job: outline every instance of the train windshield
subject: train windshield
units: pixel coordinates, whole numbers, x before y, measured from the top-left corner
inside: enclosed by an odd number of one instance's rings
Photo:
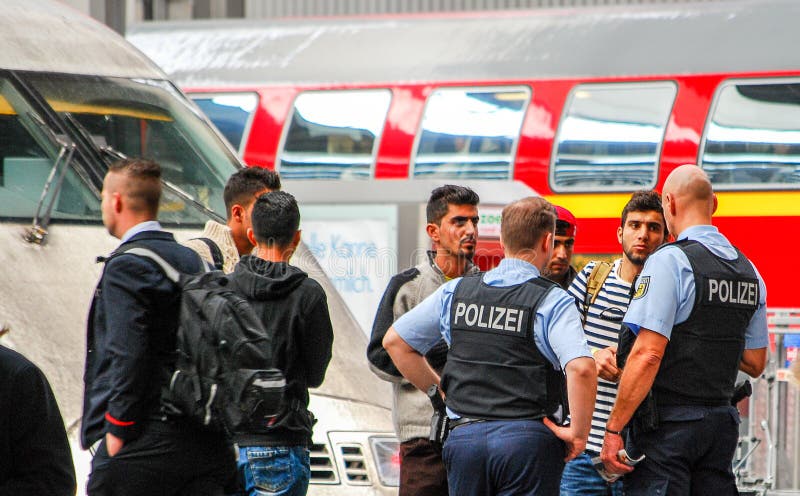
[[[50,217],[66,219],[100,219],[100,213],[97,181],[92,182],[85,174],[86,170],[69,166],[74,162],[74,149],[70,138],[53,130],[9,78],[0,76],[0,211],[5,218],[34,218],[41,204],[45,202],[52,206]],[[58,175],[60,193],[53,192],[48,195],[46,185],[52,183],[51,173],[61,170],[65,173]]]
[[[29,216],[41,207],[42,192],[49,190],[52,219],[100,220],[98,191],[107,164],[124,157],[148,157],[160,163],[166,185],[159,217],[164,223],[200,225],[214,213],[224,216],[223,191],[225,181],[238,167],[235,157],[181,94],[168,81],[87,76],[28,73],[19,75],[24,91],[18,91],[7,84],[3,95],[7,102],[15,101],[18,105],[5,104],[6,111],[0,107],[0,117],[8,117],[16,133],[24,136],[13,151],[3,150],[3,173],[4,187],[11,179],[13,191],[32,200],[13,217]],[[54,112],[42,112],[60,119],[55,125],[45,126],[44,119],[37,116],[21,95],[31,89],[31,99],[42,101]],[[0,197],[4,212],[7,201]],[[64,167],[64,180],[61,179],[60,167]],[[78,151],[73,158],[72,148]]]

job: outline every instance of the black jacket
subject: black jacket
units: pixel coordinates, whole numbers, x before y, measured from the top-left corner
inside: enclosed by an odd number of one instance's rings
[[[314,416],[307,410],[309,399],[308,389],[320,386],[324,379],[326,370],[332,355],[333,331],[328,310],[326,296],[321,286],[300,269],[285,263],[269,262],[254,256],[244,256],[236,266],[232,277],[238,289],[249,301],[273,337],[273,349],[274,365],[284,373],[287,383],[285,406],[269,435],[255,437],[243,436],[238,439],[240,445],[310,445]]]
[[[81,437],[81,443],[85,449],[109,432],[127,441],[136,438],[141,432],[142,422],[159,415],[161,387],[168,384],[175,360],[174,352],[178,318],[180,292],[152,260],[132,254],[115,254],[131,242],[141,245],[157,253],[176,269],[185,273],[196,273],[202,271],[202,261],[194,251],[177,243],[171,233],[160,231],[146,231],[136,235],[117,249],[106,263],[103,274],[95,292],[88,320],[86,368],[84,378],[85,387]]]
[[[21,355],[0,345],[0,446],[0,496],[41,495],[65,496],[76,494],[76,479],[72,458],[61,414],[47,379],[37,367]]]

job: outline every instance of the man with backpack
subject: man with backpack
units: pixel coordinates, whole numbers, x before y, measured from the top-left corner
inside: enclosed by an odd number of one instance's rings
[[[581,313],[585,336],[595,359],[598,375],[597,399],[592,419],[592,425],[585,452],[567,464],[562,475],[560,492],[561,496],[623,496],[622,481],[608,483],[593,466],[592,458],[598,457],[602,447],[606,422],[615,400],[620,371],[616,363],[616,352],[623,318],[630,302],[631,286],[635,278],[641,271],[647,257],[666,241],[667,231],[660,198],[656,191],[642,190],[634,193],[622,211],[620,226],[617,230],[617,237],[622,246],[623,256],[612,263],[596,261],[589,262],[576,277],[569,288],[570,295],[574,297]]]
[[[223,435],[195,427],[183,418],[163,415],[161,398],[162,390],[167,388],[175,368],[175,348],[181,292],[154,260],[128,252],[134,246],[148,249],[184,274],[198,273],[205,267],[197,254],[176,242],[172,234],[164,231],[156,220],[161,193],[161,170],[157,162],[141,159],[125,159],[111,165],[104,180],[101,206],[103,222],[111,235],[120,239],[121,244],[109,257],[97,259],[106,263],[95,293],[88,319],[84,404],[81,432],[82,447],[96,449],[87,488],[89,496],[102,495],[222,495],[235,470],[232,449]]]
[[[208,220],[200,237],[188,240],[184,244],[198,253],[206,261],[211,264],[218,270],[222,270],[226,273],[231,273],[241,256],[252,253],[254,246],[248,238],[247,231],[251,225],[251,215],[254,202],[263,193],[280,190],[281,184],[279,175],[274,171],[259,167],[248,167],[231,175],[227,182],[223,193],[223,197],[226,208],[227,221],[225,225],[213,220]]]
[[[231,278],[238,293],[244,295],[270,335],[273,349],[273,366],[281,370],[287,380],[283,404],[277,416],[265,423],[249,426],[234,433],[234,441],[238,449],[238,469],[240,481],[248,495],[255,496],[264,494],[294,496],[306,494],[310,478],[309,450],[315,418],[308,409],[309,397],[308,389],[321,386],[332,354],[333,332],[324,289],[300,269],[288,263],[300,240],[298,205],[292,195],[278,190],[259,196],[253,207],[252,226],[248,231],[248,238],[256,248],[255,254],[243,256],[236,266]]]

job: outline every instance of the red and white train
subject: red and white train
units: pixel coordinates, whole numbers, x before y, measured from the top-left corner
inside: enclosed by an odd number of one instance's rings
[[[190,95],[250,165],[277,168],[285,179],[326,180],[319,188],[365,188],[382,180],[517,181],[571,211],[580,219],[575,253],[588,255],[619,253],[615,234],[622,207],[634,189],[660,188],[669,172],[683,163],[697,163],[710,174],[720,202],[714,223],[756,263],[768,286],[768,305],[774,309],[799,309],[800,297],[792,278],[783,276],[796,257],[800,223],[800,51],[798,1],[747,1],[392,17],[144,24],[130,30],[127,38],[158,63]]]

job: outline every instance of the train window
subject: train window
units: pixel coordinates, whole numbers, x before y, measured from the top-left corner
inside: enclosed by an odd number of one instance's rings
[[[3,217],[32,219],[37,214],[45,214],[48,208],[52,207],[48,215],[53,219],[86,220],[100,220],[100,197],[76,173],[74,156],[69,147],[70,140],[62,135],[57,136],[7,79],[0,78],[0,213]],[[46,190],[48,195],[41,198]]]
[[[369,179],[372,175],[373,163],[391,99],[391,92],[387,90],[356,90],[352,91],[315,91],[302,93],[296,98],[291,120],[284,133],[282,152],[279,159],[279,172],[284,179]]]
[[[432,93],[427,102],[417,142],[413,176],[419,178],[464,179],[510,179],[514,154],[525,111],[531,92],[529,87],[509,87],[505,88],[441,88]]]
[[[722,189],[753,189],[800,188],[800,82],[760,81],[756,83],[739,81],[722,85],[718,92],[712,114],[706,126],[700,162],[715,186]]]
[[[656,184],[658,159],[661,145],[677,89],[670,81],[649,83],[598,84],[579,85],[575,87],[570,96],[559,127],[551,171],[551,185],[554,191],[625,190],[652,187]]]
[[[195,93],[188,95],[200,108],[204,113],[214,124],[235,150],[241,154],[243,152],[253,115],[258,103],[258,95],[254,93],[235,93],[217,94]]]

